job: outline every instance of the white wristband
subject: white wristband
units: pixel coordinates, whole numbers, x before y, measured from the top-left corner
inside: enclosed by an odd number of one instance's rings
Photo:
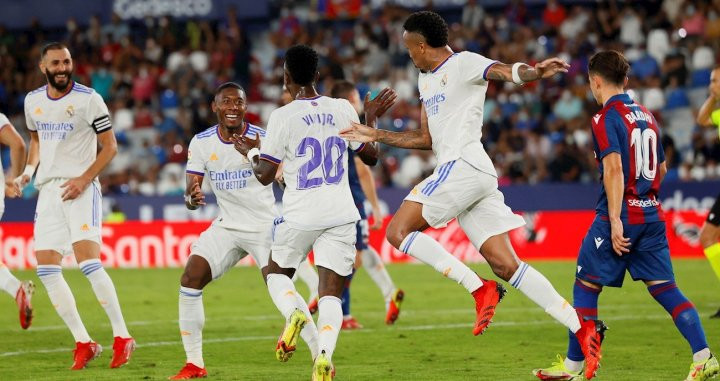
[[[512,66],[512,79],[515,84],[517,84],[521,85],[525,83],[520,77],[518,72],[520,67],[521,66],[526,64],[518,62]]]
[[[35,171],[36,167],[32,165],[26,165],[26,166],[22,175],[26,175],[32,178]]]
[[[246,156],[248,159],[248,160],[252,162],[254,157],[260,156],[259,155],[260,153],[258,148],[254,147],[255,148],[250,149],[247,154]]]

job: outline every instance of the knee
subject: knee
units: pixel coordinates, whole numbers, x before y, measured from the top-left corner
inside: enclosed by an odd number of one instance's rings
[[[387,228],[386,233],[386,237],[389,243],[395,248],[399,249],[403,241],[408,234],[411,233],[406,227],[400,224],[395,222],[395,220],[391,220],[391,221]]]
[[[488,260],[488,264],[489,263],[494,274],[505,281],[509,281],[518,269],[519,265],[514,259],[510,258],[512,260],[507,260],[503,259],[499,260]]]
[[[180,281],[181,286],[184,287],[201,290],[210,282],[206,280],[205,281],[204,277],[195,275],[187,271],[182,274]]]

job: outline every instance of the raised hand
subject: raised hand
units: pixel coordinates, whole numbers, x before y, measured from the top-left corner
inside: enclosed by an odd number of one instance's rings
[[[377,137],[377,129],[358,123],[352,122],[351,127],[341,130],[339,134],[341,138],[351,141],[359,142],[364,143],[368,143],[376,141]]]
[[[570,67],[568,63],[563,60],[559,58],[551,58],[538,63],[534,67],[539,79],[549,78],[558,73],[566,73]]]
[[[371,100],[369,90],[366,94],[364,101],[364,109],[366,114],[378,118],[382,116],[386,111],[394,105],[397,99],[397,94],[392,88],[384,88],[375,98]]]
[[[251,139],[246,136],[244,136],[237,134],[233,134],[230,139],[233,143],[236,150],[243,155],[246,156],[248,152],[253,148],[259,148],[260,144],[259,136],[258,138],[257,134],[254,139]]]

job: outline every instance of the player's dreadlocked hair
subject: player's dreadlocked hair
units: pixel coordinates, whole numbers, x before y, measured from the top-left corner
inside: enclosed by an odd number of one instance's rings
[[[287,50],[285,57],[285,64],[290,76],[295,83],[302,86],[307,86],[313,83],[318,69],[318,64],[319,58],[317,52],[307,45],[295,45]]]
[[[420,11],[412,14],[408,17],[403,26],[406,31],[418,33],[422,35],[430,46],[436,48],[445,46],[448,42],[448,26],[444,19],[437,13],[430,11]]]
[[[595,74],[599,75],[604,79],[616,85],[623,85],[628,73],[630,66],[625,58],[620,52],[613,50],[608,50],[595,53],[590,59],[588,65],[588,72],[591,74]]]

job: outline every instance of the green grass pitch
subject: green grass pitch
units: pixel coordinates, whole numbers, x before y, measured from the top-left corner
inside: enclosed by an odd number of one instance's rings
[[[549,365],[557,353],[565,353],[567,332],[520,293],[512,288],[500,306],[493,323],[484,336],[474,337],[471,332],[474,315],[472,299],[460,286],[422,265],[393,265],[388,268],[397,285],[406,291],[406,299],[401,316],[395,326],[384,326],[384,306],[380,294],[362,269],[353,282],[352,312],[365,327],[361,330],[341,333],[334,358],[338,380],[532,380],[531,369]],[[177,324],[177,303],[180,269],[154,270],[111,270],[129,328],[139,345],[130,363],[121,369],[108,369],[111,356],[112,333],[104,312],[95,299],[88,282],[78,270],[65,270],[64,274],[75,295],[80,313],[91,336],[105,347],[103,355],[81,372],[69,372],[74,344],[71,335],[53,309],[42,286],[34,272],[14,272],[20,279],[33,279],[38,286],[34,301],[36,317],[29,332],[19,328],[14,300],[0,294],[0,380],[160,380],[172,375],[182,367],[185,359]],[[206,288],[204,298],[206,317],[204,354],[210,380],[309,380],[311,367],[309,352],[301,341],[297,354],[287,363],[276,362],[274,355],[275,344],[284,322],[272,303],[256,268],[236,268]],[[686,376],[691,357],[690,350],[664,310],[651,299],[643,284],[627,280],[624,289],[605,289],[600,300],[600,315],[610,327],[603,349],[604,356],[597,380],[679,380]],[[680,288],[698,307],[711,348],[720,351],[720,321],[706,318],[720,306],[720,285],[705,260],[678,260],[674,262]],[[564,296],[571,298],[574,264],[570,262],[534,262],[534,266],[546,275]],[[492,276],[487,265],[472,265],[484,277]],[[298,288],[307,297],[304,285]]]

